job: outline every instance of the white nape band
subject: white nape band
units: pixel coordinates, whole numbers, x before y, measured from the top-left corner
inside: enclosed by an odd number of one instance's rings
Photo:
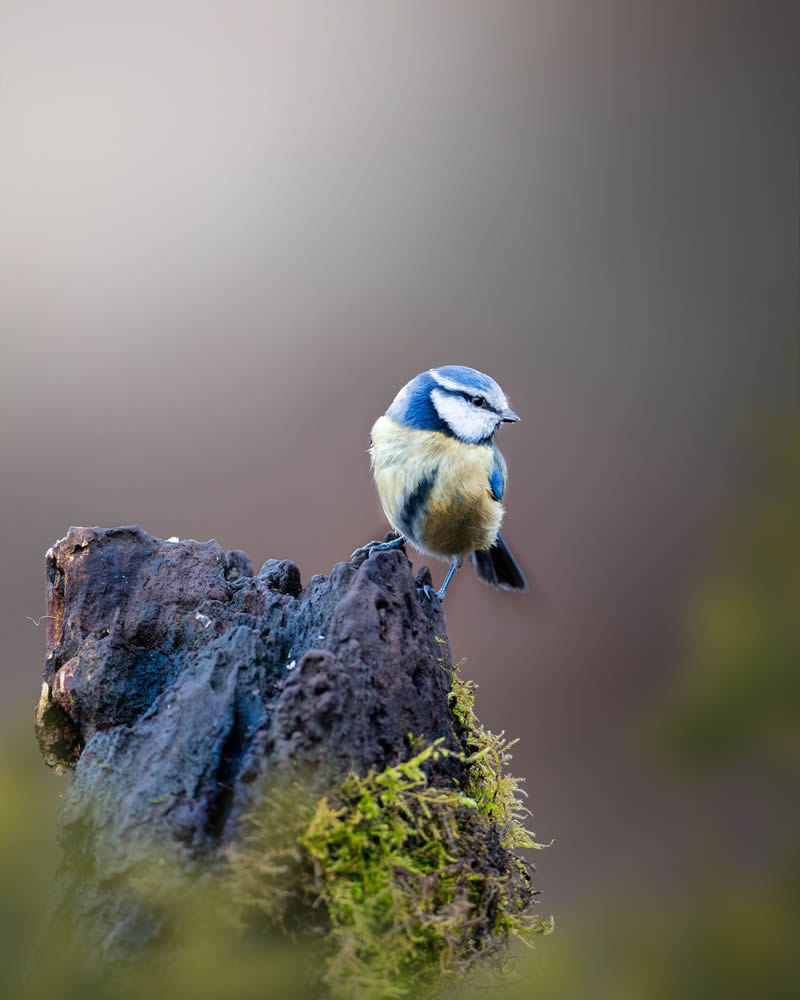
[[[387,415],[394,417],[395,419],[402,420],[405,413],[414,380],[411,380],[399,390],[387,411]]]

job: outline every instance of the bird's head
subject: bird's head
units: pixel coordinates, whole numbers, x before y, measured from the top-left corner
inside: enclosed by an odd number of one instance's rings
[[[463,366],[445,366],[431,369],[418,375],[400,390],[386,414],[407,426],[422,430],[437,430],[470,444],[489,443],[501,423],[518,421],[519,417],[509,408],[507,398],[498,384],[490,377],[474,369]]]

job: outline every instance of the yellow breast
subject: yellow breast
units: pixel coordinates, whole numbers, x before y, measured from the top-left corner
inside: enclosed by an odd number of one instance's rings
[[[382,505],[389,522],[421,551],[447,559],[455,555],[466,556],[477,549],[488,549],[495,541],[504,513],[502,505],[491,496],[489,480],[494,461],[493,449],[485,445],[470,445],[437,431],[422,431],[406,427],[390,417],[383,416],[374,424],[370,452],[375,480]]]

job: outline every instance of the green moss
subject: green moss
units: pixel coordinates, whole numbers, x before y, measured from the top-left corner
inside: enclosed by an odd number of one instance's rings
[[[531,814],[522,799],[528,795],[521,787],[523,779],[512,776],[507,769],[512,757],[510,750],[519,740],[507,740],[504,733],[494,734],[482,726],[474,711],[475,692],[477,687],[474,682],[462,679],[459,672],[463,661],[453,669],[450,698],[454,717],[461,729],[461,736],[467,751],[465,762],[467,766],[466,794],[473,799],[478,811],[493,820],[501,829],[501,843],[508,848],[531,848],[540,849],[546,846],[535,841],[535,835],[524,826]]]
[[[428,783],[427,767],[448,752],[439,742],[423,748],[410,736],[412,755],[408,761],[364,777],[351,774],[326,796],[316,799],[298,782],[267,792],[262,808],[250,816],[243,845],[231,858],[234,892],[245,913],[256,913],[292,934],[320,935],[325,944],[322,977],[333,997],[393,998],[418,995],[428,987],[453,983],[480,959],[504,960],[510,937],[526,939],[552,931],[552,921],[533,914],[532,866],[511,851],[511,847],[538,846],[523,824],[528,813],[520,799],[519,781],[506,773],[511,743],[484,730],[473,713],[474,685],[461,679],[453,672],[452,708],[464,747],[464,788],[441,788]]]

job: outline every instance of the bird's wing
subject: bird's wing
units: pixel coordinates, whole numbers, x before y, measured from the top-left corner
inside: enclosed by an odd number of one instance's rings
[[[489,487],[492,497],[498,501],[502,500],[507,479],[507,470],[506,463],[502,454],[496,447],[493,447],[494,461],[490,472],[489,481]]]

